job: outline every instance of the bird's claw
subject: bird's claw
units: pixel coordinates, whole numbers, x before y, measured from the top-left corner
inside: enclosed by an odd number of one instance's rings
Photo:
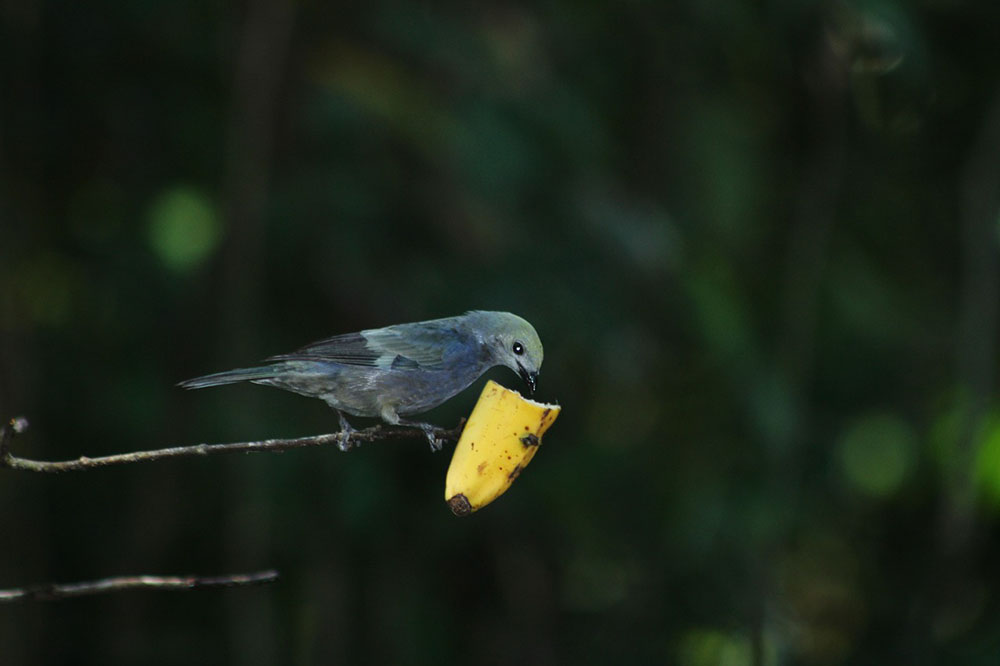
[[[426,423],[406,421],[400,420],[398,424],[418,428],[424,433],[432,452],[436,452],[442,449],[444,444],[444,440],[437,437],[439,430],[436,426]]]
[[[351,432],[340,431],[342,432],[337,433],[337,438],[336,443],[338,448],[343,452],[349,451],[353,446],[351,439]]]
[[[342,452],[346,452],[353,448],[352,436],[356,431],[347,421],[343,415],[338,410],[338,414],[340,422],[340,430],[337,434],[337,446]]]
[[[430,446],[431,451],[434,452],[440,451],[443,447],[443,441],[436,437],[436,428],[428,424],[421,424],[420,426],[424,433]]]

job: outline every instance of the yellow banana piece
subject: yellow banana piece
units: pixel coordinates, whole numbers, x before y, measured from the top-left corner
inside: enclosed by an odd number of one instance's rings
[[[504,493],[534,456],[541,443],[541,437],[560,413],[560,406],[535,402],[490,380],[485,386],[466,424],[455,450],[447,473],[445,498],[453,513],[458,516],[465,516],[485,506]]]

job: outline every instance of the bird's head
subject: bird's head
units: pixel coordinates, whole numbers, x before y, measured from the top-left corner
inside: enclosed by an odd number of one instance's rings
[[[474,312],[469,314],[474,317],[485,342],[497,364],[507,366],[519,375],[528,386],[529,395],[534,393],[543,358],[543,347],[537,333],[532,325],[521,317],[505,312]]]

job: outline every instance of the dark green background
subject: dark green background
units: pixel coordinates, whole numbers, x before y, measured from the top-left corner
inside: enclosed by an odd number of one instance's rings
[[[0,7],[0,417],[27,416],[33,427],[14,443],[18,454],[50,460],[186,444],[329,433],[338,421],[322,402],[252,385],[189,393],[173,387],[180,379],[249,363],[331,334],[482,309],[508,309],[533,321],[547,348],[538,397],[564,405],[543,449],[507,496],[469,519],[453,518],[442,499],[449,452],[432,455],[421,441],[387,442],[343,454],[333,449],[194,459],[53,477],[0,470],[0,587],[132,573],[220,573],[278,568],[283,579],[267,588],[179,593],[147,592],[0,607],[0,661],[4,664],[449,664],[996,664],[1000,658],[1000,412],[996,411],[1000,190],[1000,4],[985,1],[757,2],[336,3],[74,2],[19,0]],[[427,417],[449,427],[472,408],[479,384]]]

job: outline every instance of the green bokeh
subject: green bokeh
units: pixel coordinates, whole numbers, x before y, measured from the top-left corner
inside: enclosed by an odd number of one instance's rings
[[[746,637],[728,634],[721,631],[702,629],[689,631],[682,636],[679,645],[677,664],[681,666],[752,666],[754,662],[750,642]]]
[[[207,196],[195,188],[187,186],[175,186],[160,193],[149,206],[148,217],[149,241],[161,262],[172,271],[184,273],[196,268],[209,258],[216,249],[222,237],[222,223],[212,203]]]
[[[840,438],[837,450],[840,466],[846,480],[852,488],[872,497],[888,497],[899,491],[914,466],[915,438],[912,428],[897,415],[877,413],[865,416],[852,423]]]
[[[975,439],[977,449],[975,459],[974,471],[977,488],[982,497],[995,509],[1000,508],[1000,416],[993,412],[983,424]]]

